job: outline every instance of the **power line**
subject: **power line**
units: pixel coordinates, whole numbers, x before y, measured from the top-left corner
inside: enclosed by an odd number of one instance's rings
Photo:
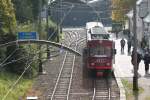
[[[14,87],[19,81],[23,76],[32,63],[34,61],[32,60],[28,65],[20,76],[15,82],[12,86],[8,91],[5,96],[4,96],[2,100],[5,100],[6,98],[13,89]],[[73,7],[72,5],[72,7],[68,12],[65,16],[64,14],[63,20],[60,20],[62,21],[58,24],[61,25],[67,14],[70,13]],[[16,50],[13,52],[12,53],[12,54],[8,56],[6,59],[7,59],[12,56],[13,53],[14,54]],[[4,60],[2,64],[1,62],[1,65],[5,63],[4,62],[7,60]],[[43,50],[39,50],[39,52],[41,51]],[[49,37],[48,41],[50,39]],[[54,32],[53,31],[53,33],[54,33]],[[35,57],[35,56],[34,55],[34,57]],[[34,58],[33,57],[33,59],[34,59]],[[20,60],[20,59],[19,58],[19,60]]]
[[[97,11],[96,8],[87,4],[85,5],[84,3],[83,5],[81,6],[81,4],[79,4],[77,8],[78,10],[72,10],[72,12],[81,12],[81,13],[86,12],[86,11],[90,13],[95,13],[97,15],[98,19],[106,19],[106,18],[100,18],[101,17],[100,14],[102,14],[102,13],[110,12],[111,10],[103,10],[103,11],[98,11],[98,10]],[[68,3],[68,2],[67,3],[64,3],[65,4],[65,6],[64,5],[62,7],[64,6],[64,7],[66,6],[67,7],[67,9],[64,8],[60,8],[57,2],[55,6],[58,5],[58,7],[51,7],[52,9],[50,9],[57,12],[62,12],[62,10],[68,10],[68,4],[71,5],[72,4],[73,5],[73,3]],[[92,8],[93,11],[90,11],[89,10],[87,11],[87,8]],[[82,11],[81,8],[85,8]],[[73,6],[76,7],[76,5]],[[62,4],[63,4],[63,3]],[[67,5],[66,5],[67,4]],[[86,5],[87,5],[87,6]],[[85,10],[84,10],[85,9]]]
[[[13,54],[20,48],[16,48],[11,54],[4,59],[2,63],[0,63],[0,66],[4,64],[12,55],[13,57]]]
[[[72,10],[74,6],[72,4],[72,6],[68,12],[66,12],[68,13],[64,15],[62,19],[64,19],[62,20],[61,21],[58,25],[60,26],[61,25],[65,18]],[[48,38],[48,40],[50,40],[56,31],[56,30],[52,33],[51,34]]]
[[[4,96],[2,100],[5,100],[6,98],[23,76],[25,73],[29,69],[33,61],[34,61],[34,57],[31,62],[27,66],[21,75],[19,77],[14,83],[13,85],[11,85],[11,87]],[[34,56],[35,57],[35,56]],[[27,61],[28,62],[28,61]]]
[[[11,62],[4,63],[0,65],[0,69],[5,68],[3,67],[9,64],[17,62],[21,60],[24,60],[26,58],[30,58],[28,55],[27,56],[21,57],[17,59],[13,60],[9,61]],[[31,56],[36,55],[40,52],[38,50],[36,53]],[[41,53],[45,53],[47,52],[43,52]]]
[[[94,11],[102,13],[104,12],[115,11],[130,11],[132,9],[115,9],[117,8],[111,9],[112,8],[105,10],[99,10],[101,9],[97,10],[93,7],[95,10]],[[73,10],[72,12],[78,12],[82,11],[83,13],[83,11],[88,12],[86,11],[90,12],[94,12],[92,11],[88,11],[92,9],[89,9],[87,10],[86,8],[84,9],[77,8],[77,10]],[[66,8],[60,8],[50,7],[53,9],[50,9],[55,11],[56,10],[60,11],[61,10],[67,10],[72,7]],[[75,7],[75,6],[74,5],[74,7]]]

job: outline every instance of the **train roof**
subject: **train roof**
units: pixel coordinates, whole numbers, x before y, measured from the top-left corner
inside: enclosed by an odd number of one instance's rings
[[[104,27],[94,27],[88,30],[87,31],[87,40],[101,39],[110,39],[110,35],[112,35],[106,31]]]
[[[99,26],[91,28],[91,34],[109,34],[105,29],[104,27],[100,27]]]
[[[114,41],[110,39],[98,39],[94,40],[90,40],[88,41],[89,43],[96,42],[100,42],[98,41],[103,42],[112,42],[113,44]]]
[[[103,27],[104,27],[102,23],[100,22],[87,22],[86,24],[86,28],[87,30],[92,28],[96,26]]]

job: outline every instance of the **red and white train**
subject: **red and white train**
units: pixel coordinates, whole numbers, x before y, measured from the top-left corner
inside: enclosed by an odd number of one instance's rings
[[[106,76],[111,75],[112,70],[114,61],[115,52],[115,44],[113,40],[111,40],[111,34],[106,31],[102,23],[100,22],[87,22],[86,25],[86,46],[83,50],[83,63],[85,70],[86,68],[86,73],[91,76]]]

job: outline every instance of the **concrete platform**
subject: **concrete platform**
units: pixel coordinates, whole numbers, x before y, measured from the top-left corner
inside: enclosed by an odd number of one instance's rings
[[[132,82],[133,76],[133,65],[131,63],[131,54],[130,56],[127,52],[127,41],[126,39],[125,51],[124,49],[124,54],[121,54],[121,50],[120,43],[121,37],[120,39],[116,39],[114,40],[116,45],[115,44],[117,51],[117,52],[115,60],[114,71],[118,81],[120,89],[122,90],[120,90],[121,94],[121,100],[126,100],[125,91],[125,90],[121,82],[121,79],[126,79],[131,82]],[[145,70],[144,61],[141,61],[139,65],[139,68],[138,73],[142,76],[138,78],[138,80],[139,86],[143,88],[144,89],[144,93],[140,94],[138,98],[138,100],[147,100],[149,99],[145,99],[148,95],[150,98],[149,92],[150,94],[150,76],[145,76]]]

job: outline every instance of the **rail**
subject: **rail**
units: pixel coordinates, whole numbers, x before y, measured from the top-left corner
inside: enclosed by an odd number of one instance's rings
[[[103,99],[111,100],[111,91],[110,84],[107,79],[100,79],[98,80],[94,80],[93,82],[94,86],[93,89],[93,93],[92,100],[96,100]]]
[[[75,55],[72,56],[72,54],[70,54],[67,52],[66,51],[65,57],[63,61],[63,63],[61,67],[61,69],[57,78],[57,79],[53,92],[51,96],[51,100],[55,99],[53,98],[58,98],[65,99],[69,100],[70,91],[72,82],[74,67],[75,61]],[[75,41],[75,45],[76,46],[72,46],[76,48],[75,49],[76,51],[77,41]],[[72,42],[71,44],[70,42],[69,47],[71,47],[71,45],[74,45]],[[71,58],[69,57],[73,57],[73,59]],[[70,62],[71,60],[72,64]],[[66,94],[65,92],[66,90]]]

